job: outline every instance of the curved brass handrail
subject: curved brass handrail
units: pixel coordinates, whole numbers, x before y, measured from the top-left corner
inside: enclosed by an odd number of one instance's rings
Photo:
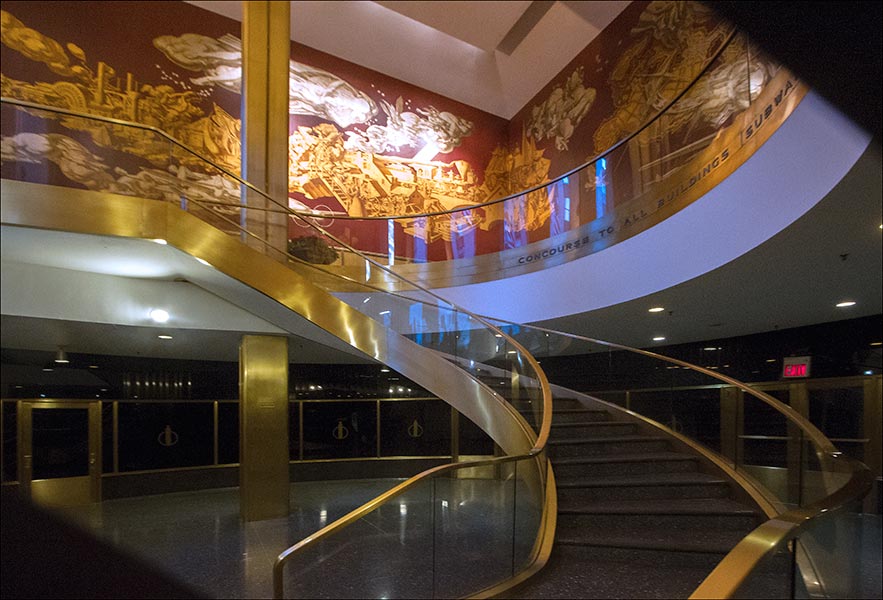
[[[552,185],[590,166],[600,159],[607,156],[639,135],[663,115],[689,92],[693,89],[694,85],[702,78],[738,35],[738,29],[732,28],[718,48],[695,77],[682,90],[631,133],[608,148],[587,160],[582,164],[558,176],[551,180],[503,197],[472,205],[443,210],[399,215],[384,215],[354,216],[338,211],[321,211],[317,210],[301,211],[290,209],[278,200],[274,200],[249,183],[238,178],[234,173],[197,152],[159,128],[141,123],[65,109],[7,97],[0,98],[0,102],[38,110],[48,111],[75,117],[91,119],[112,124],[136,128],[157,134],[176,146],[223,173],[237,179],[251,190],[288,209],[272,212],[286,212],[307,218],[328,218],[365,221],[380,220],[415,219],[439,216],[472,210],[501,203],[539,190]]]
[[[815,519],[827,517],[831,514],[846,509],[848,505],[857,502],[871,490],[875,476],[867,466],[837,450],[833,443],[805,417],[777,399],[738,380],[718,372],[654,352],[538,326],[522,324],[486,316],[491,321],[584,341],[657,359],[699,372],[732,386],[760,400],[780,413],[806,435],[813,444],[821,463],[844,465],[836,472],[851,473],[850,479],[842,486],[826,497],[808,505],[781,513],[759,526],[736,545],[691,595],[690,599],[732,598],[764,559],[809,528]]]
[[[532,447],[526,454],[513,455],[441,466],[423,472],[397,486],[393,489],[285,551],[279,556],[274,564],[274,587],[277,591],[277,597],[282,597],[283,571],[286,561],[316,540],[326,537],[427,478],[446,472],[469,468],[526,460],[536,459],[541,485],[553,480],[551,470],[545,463],[543,453],[550,434],[552,411],[552,396],[547,378],[534,357],[516,340],[489,322],[397,273],[324,230],[310,220],[312,214],[302,215],[276,200],[266,193],[227,169],[206,160],[211,165],[255,193],[278,206],[292,217],[301,219],[322,236],[328,237],[340,246],[360,256],[375,268],[425,294],[466,315],[504,339],[525,359],[536,376],[542,392],[543,419]],[[198,158],[203,159],[199,154],[152,126],[54,108],[17,100],[2,98],[2,102],[14,105],[125,126],[131,125],[138,129],[157,134]],[[548,526],[554,531],[555,516],[549,514],[548,505],[544,496],[543,524],[537,534],[536,552],[524,570],[529,571],[536,562],[547,560],[551,547],[551,537]],[[216,215],[256,242],[271,247],[269,242],[223,215]],[[312,264],[304,262],[284,251],[290,260],[316,268]],[[515,582],[523,575],[515,574],[510,581]],[[197,205],[202,203],[199,199],[192,199]],[[339,279],[354,280],[330,274]]]

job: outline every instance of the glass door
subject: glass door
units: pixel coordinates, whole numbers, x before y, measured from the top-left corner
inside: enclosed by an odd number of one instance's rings
[[[22,402],[19,417],[20,462],[19,471],[19,480],[23,490],[28,491],[35,502],[50,506],[62,506],[100,502],[101,492],[100,463],[101,424],[100,402]]]

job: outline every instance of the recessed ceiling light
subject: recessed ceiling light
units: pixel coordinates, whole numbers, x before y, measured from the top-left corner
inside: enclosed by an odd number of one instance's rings
[[[170,340],[174,338],[173,337],[169,335],[157,335],[158,339],[166,340]]]
[[[855,301],[847,300],[843,301],[836,304],[836,307],[841,308],[854,306],[856,303]]]
[[[88,368],[93,369],[97,369],[100,367],[97,365],[89,365]]]
[[[874,346],[879,346],[883,345],[883,342],[877,341],[878,342],[873,342],[869,345]]]
[[[648,308],[648,312],[653,313],[661,312],[665,310],[665,308],[663,307],[653,307],[649,309]]]
[[[167,245],[167,241],[165,239],[159,238],[149,240],[157,244],[162,245]]]
[[[706,351],[715,351],[721,349],[717,347],[706,347],[702,349]]]
[[[154,321],[160,323],[164,323],[168,321],[170,317],[169,313],[163,309],[152,309],[149,313],[150,318]]]
[[[664,341],[666,338],[663,336],[658,336],[653,338],[653,341]]]
[[[776,362],[776,359],[766,359],[766,362],[769,363]]]
[[[387,368],[382,368],[380,371],[380,372],[385,373],[387,373],[391,371]]]
[[[511,350],[506,353],[508,354],[515,354],[518,352],[515,350]]]

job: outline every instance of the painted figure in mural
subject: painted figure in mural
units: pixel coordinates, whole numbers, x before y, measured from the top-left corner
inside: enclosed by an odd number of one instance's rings
[[[532,108],[531,117],[526,126],[527,134],[531,136],[538,142],[544,139],[554,138],[557,151],[564,151],[568,149],[568,143],[576,128],[587,114],[596,97],[596,90],[592,88],[586,88],[583,83],[584,73],[584,67],[579,67],[571,75],[563,85],[555,88],[543,103]]]

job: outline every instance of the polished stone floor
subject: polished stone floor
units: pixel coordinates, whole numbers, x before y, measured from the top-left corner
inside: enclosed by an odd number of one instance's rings
[[[520,484],[518,488],[512,481],[443,479],[411,489],[291,562],[286,569],[286,596],[316,598],[406,597],[419,598],[458,596],[511,577],[514,561],[523,561],[531,549],[539,516],[538,508]],[[59,511],[66,519],[182,581],[199,593],[214,598],[253,598],[272,597],[272,564],[281,551],[398,483],[402,480],[377,479],[298,483],[291,485],[291,515],[287,517],[243,524],[238,513],[238,490],[234,488],[110,500],[97,505],[67,508]]]
[[[286,597],[311,598],[458,597],[509,576],[529,551],[539,513],[528,494],[511,483],[492,480],[444,480],[414,488],[291,563],[286,570]],[[285,548],[402,481],[394,479],[294,483],[291,487],[291,516],[244,524],[238,515],[238,490],[234,488],[169,494],[106,501],[101,504],[63,509],[59,514],[119,548],[161,569],[208,598],[272,598],[272,565],[277,555]],[[881,516],[863,517],[862,598],[881,598]],[[549,597],[576,597],[572,589],[562,596],[549,589]]]

